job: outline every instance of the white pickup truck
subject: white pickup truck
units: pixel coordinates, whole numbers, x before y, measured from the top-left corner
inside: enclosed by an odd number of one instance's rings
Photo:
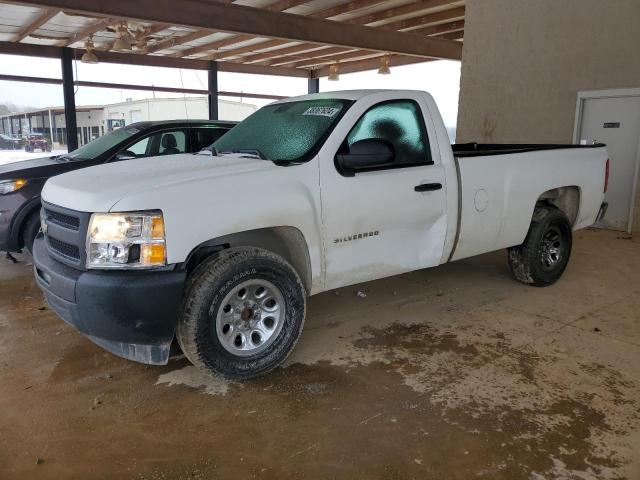
[[[433,97],[421,91],[335,91],[288,99],[261,108],[202,153],[140,159],[88,168],[51,178],[43,189],[42,230],[34,246],[35,276],[53,310],[103,348],[126,358],[153,364],[167,363],[171,342],[176,338],[187,358],[205,371],[233,378],[246,378],[267,372],[283,362],[302,333],[308,295],[507,248],[510,269],[517,280],[535,286],[551,285],[561,276],[570,257],[573,230],[591,226],[602,213],[608,173],[607,149],[602,145],[451,145]]]

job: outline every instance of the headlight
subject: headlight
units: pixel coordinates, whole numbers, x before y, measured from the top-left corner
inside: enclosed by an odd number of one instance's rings
[[[148,268],[166,265],[166,256],[164,223],[162,213],[158,211],[146,211],[144,212],[93,214],[90,220],[87,241],[87,268]]]
[[[23,179],[13,179],[11,180],[4,180],[0,181],[0,194],[6,194],[11,193],[18,190],[23,187],[27,184],[27,180]]]

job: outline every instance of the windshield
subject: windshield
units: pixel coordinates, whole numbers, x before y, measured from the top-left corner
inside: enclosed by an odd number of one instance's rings
[[[62,156],[63,159],[74,160],[89,160],[97,158],[100,155],[127,139],[140,132],[140,130],[134,127],[123,127],[108,134],[100,137],[77,149]]]
[[[327,136],[350,105],[350,101],[337,99],[314,99],[274,104],[263,107],[236,126],[215,142],[213,146],[220,155],[229,152],[251,152],[265,159],[290,162],[306,160],[309,155],[315,154],[315,150],[321,140]]]

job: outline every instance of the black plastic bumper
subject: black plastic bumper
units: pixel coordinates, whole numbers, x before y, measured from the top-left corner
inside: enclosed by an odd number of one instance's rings
[[[81,271],[62,264],[49,256],[44,239],[40,234],[34,245],[34,260],[35,278],[51,308],[66,322],[85,334],[98,345],[117,355],[143,363],[156,364],[166,364],[170,347],[178,318],[185,276],[183,271]]]

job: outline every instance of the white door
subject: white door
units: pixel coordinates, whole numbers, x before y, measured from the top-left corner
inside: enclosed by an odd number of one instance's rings
[[[131,110],[130,113],[130,123],[134,123],[139,122],[143,120],[142,110]]]
[[[582,113],[578,136],[579,140],[589,143],[594,141],[606,143],[610,159],[610,173],[608,190],[605,199],[609,204],[605,219],[601,222],[601,226],[618,230],[629,230],[633,205],[640,145],[640,96],[612,96],[601,98],[584,98],[582,105]]]
[[[330,289],[413,270],[437,265],[441,258],[446,234],[445,173],[438,160],[433,161],[424,119],[418,103],[413,100],[397,100],[375,104],[362,115],[340,146],[339,153],[347,152],[355,142],[370,139],[385,140],[394,146],[395,158],[390,164],[362,171],[345,171],[336,158],[321,158],[321,194],[326,266],[326,288]]]

